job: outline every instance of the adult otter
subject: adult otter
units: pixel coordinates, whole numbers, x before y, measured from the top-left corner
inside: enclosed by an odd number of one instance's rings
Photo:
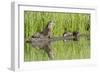
[[[39,47],[40,49],[43,49],[47,54],[49,58],[49,59],[53,59],[55,57],[53,56],[52,48],[50,47],[50,42],[48,40],[52,36],[52,28],[53,28],[53,25],[54,24],[53,21],[49,21],[44,29],[41,32],[38,32],[37,33],[31,36],[30,40],[29,41],[27,41],[28,43],[32,43],[32,45],[34,47],[36,46],[36,47]],[[43,41],[42,42],[38,42],[38,40],[40,41],[41,39],[46,39]],[[34,38],[37,38],[38,40],[35,40]],[[39,39],[40,38],[40,40]],[[36,42],[34,43],[34,42]],[[37,45],[39,45],[37,46]],[[37,43],[36,43],[37,42]]]
[[[43,30],[43,31],[37,33],[33,35],[32,34],[32,38],[50,38],[52,35],[51,31],[52,33],[53,23],[54,25],[53,21],[49,21],[47,25]]]

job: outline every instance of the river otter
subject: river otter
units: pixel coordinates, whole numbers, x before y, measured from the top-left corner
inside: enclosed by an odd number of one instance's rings
[[[76,41],[79,39],[79,32],[75,31],[73,32],[64,32],[63,35],[64,37],[73,36],[74,37],[73,40]],[[66,42],[68,40],[63,40]]]
[[[79,32],[75,31],[76,32],[73,32],[74,39],[72,40],[77,41],[79,40]]]
[[[32,38],[49,38],[53,35],[50,35],[53,33],[51,33],[53,26],[54,22],[53,24],[53,21],[49,21],[47,25],[43,30],[43,31],[37,33],[33,35],[32,34]]]
[[[65,37],[72,36],[74,34],[70,32],[64,32],[63,35]],[[65,43],[67,40],[64,40]]]
[[[39,48],[44,50],[47,54],[49,58],[49,59],[53,59],[53,54],[52,50],[50,46],[50,42],[46,41],[47,40],[43,41],[40,45],[39,41],[38,43],[33,43],[32,38],[35,38],[40,39],[38,38],[42,39],[40,38],[45,39],[51,38],[52,34],[53,23],[54,25],[53,21],[49,21],[47,24],[47,25],[41,32],[37,32],[37,33],[31,36],[31,42],[33,46],[33,47],[37,45],[38,45]],[[34,44],[35,44],[35,45],[34,46]]]

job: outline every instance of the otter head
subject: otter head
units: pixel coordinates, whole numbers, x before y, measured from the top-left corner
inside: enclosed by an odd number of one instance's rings
[[[47,25],[48,29],[52,29],[54,24],[54,22],[53,21],[49,21],[48,23],[48,27]]]

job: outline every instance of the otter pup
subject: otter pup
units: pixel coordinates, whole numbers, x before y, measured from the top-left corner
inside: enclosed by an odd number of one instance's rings
[[[63,35],[65,37],[72,36],[74,34],[70,32],[64,32]],[[65,43],[67,40],[64,40]]]
[[[53,21],[49,21],[47,25],[43,30],[44,31],[39,32],[34,35],[32,35],[32,38],[50,38],[51,37],[51,33],[53,26],[54,22],[53,24]]]
[[[70,36],[74,33],[68,32],[64,32],[63,34],[64,38],[66,36]]]
[[[74,33],[73,31],[73,36],[74,36],[73,40],[76,41],[80,40],[79,39],[79,32],[75,31]]]
[[[79,32],[75,31],[73,32],[64,32],[63,35],[64,37],[73,36],[74,36],[73,40],[76,41],[80,38],[77,37],[79,36]],[[63,40],[66,42],[68,40]]]

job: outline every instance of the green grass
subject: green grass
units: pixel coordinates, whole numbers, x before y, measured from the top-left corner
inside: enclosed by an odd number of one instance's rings
[[[53,36],[58,36],[56,37],[63,36],[61,35],[65,32],[64,31],[72,32],[74,31],[78,31],[82,34],[90,34],[90,29],[88,30],[86,29],[90,27],[90,14],[82,13],[64,13],[48,12],[38,12],[28,11],[24,11],[24,37],[25,39],[30,37],[31,35],[37,33],[35,32],[39,32],[42,31],[45,26],[47,25],[48,21],[52,20],[55,21],[55,24],[52,31]],[[62,60],[79,59],[85,59],[90,58],[90,40],[86,40],[85,38],[80,38],[80,41],[69,41],[65,43],[62,41],[53,42],[51,45],[52,48],[54,53],[54,60]],[[48,57],[46,53],[42,50],[38,48],[33,48],[31,45],[31,44],[24,43],[24,61],[39,61],[44,60],[42,61],[48,60]]]

